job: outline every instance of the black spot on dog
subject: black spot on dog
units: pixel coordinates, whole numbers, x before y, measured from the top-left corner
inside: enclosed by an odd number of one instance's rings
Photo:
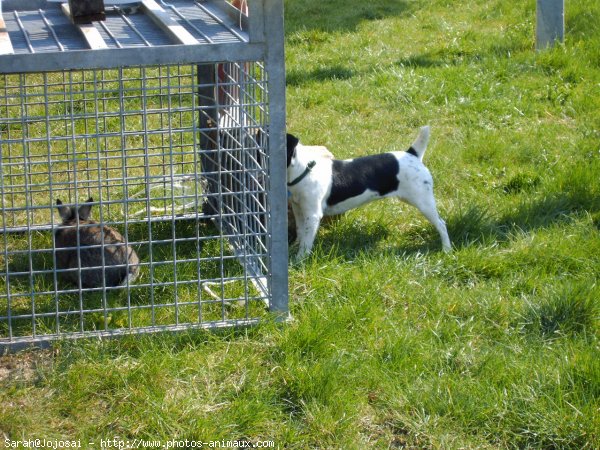
[[[418,154],[415,149],[412,146],[405,152],[408,153],[416,157],[418,157]]]
[[[288,133],[286,136],[287,142],[287,166],[289,167],[290,164],[295,152],[296,147],[299,143],[299,139],[294,136],[293,135]]]
[[[383,196],[393,191],[398,189],[399,182],[397,177],[399,170],[399,165],[395,155],[387,154],[374,155],[357,158],[349,161],[334,160],[332,168],[332,185],[331,192],[327,201],[328,206],[332,206],[350,198],[357,196],[368,190],[374,191]]]

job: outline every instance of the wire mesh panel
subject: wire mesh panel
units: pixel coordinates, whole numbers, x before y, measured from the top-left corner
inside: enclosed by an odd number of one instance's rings
[[[206,327],[255,322],[267,313],[265,305],[272,301],[270,187],[269,114],[266,70],[262,62],[187,64],[0,75],[0,344],[85,335],[107,335],[195,326]]]

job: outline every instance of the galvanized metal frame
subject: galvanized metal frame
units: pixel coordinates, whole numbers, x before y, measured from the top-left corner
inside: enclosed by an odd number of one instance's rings
[[[54,339],[143,333],[199,327],[210,328],[258,323],[266,302],[279,319],[288,318],[286,201],[284,144],[285,112],[282,0],[250,1],[250,15],[237,23],[231,19],[232,9],[226,2],[181,0],[157,3],[143,0],[136,15],[122,10],[114,12],[138,40],[135,47],[119,38],[111,19],[90,29],[56,28],[58,6],[41,0],[3,0],[3,14],[11,39],[19,26],[24,42],[0,43],[0,195],[0,352],[32,344],[42,345]],[[56,198],[78,207],[90,196],[94,197],[92,217],[101,224],[119,229],[127,244],[140,253],[140,279],[122,286],[86,288],[64,284],[56,267],[55,229],[61,224],[55,209]],[[205,31],[207,20],[220,30],[215,36]],[[38,25],[46,34],[31,34],[26,29]],[[48,45],[38,52],[36,39],[47,39]],[[40,18],[25,24],[20,18],[29,14]],[[72,49],[81,44],[88,49]]]

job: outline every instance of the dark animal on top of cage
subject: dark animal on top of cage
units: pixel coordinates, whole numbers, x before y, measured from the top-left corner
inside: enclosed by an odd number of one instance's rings
[[[74,24],[86,24],[93,21],[106,20],[105,6],[103,0],[69,0],[68,2],[70,13],[70,17]]]
[[[133,282],[139,274],[139,259],[137,253],[125,243],[123,236],[116,230],[110,227],[101,225],[89,218],[94,199],[90,197],[85,204],[78,209],[74,206],[70,207],[64,206],[61,201],[57,199],[57,208],[63,221],[55,232],[56,248],[56,263],[62,277],[66,280],[78,285],[79,280],[82,288],[112,287]]]

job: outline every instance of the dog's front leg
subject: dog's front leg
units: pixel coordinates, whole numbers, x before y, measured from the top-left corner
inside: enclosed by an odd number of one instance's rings
[[[297,230],[297,237],[299,244],[299,249],[295,260],[300,261],[310,254],[320,223],[322,216],[318,207],[313,208],[311,212],[307,213],[302,207],[294,208]]]
[[[310,254],[319,226],[321,217],[314,215],[306,218],[305,220],[299,228],[301,227],[303,231],[299,231],[299,249],[296,258],[298,261],[303,259]]]
[[[293,244],[294,245],[298,244],[300,239],[299,227],[300,221],[303,218],[302,213],[299,205],[296,203],[292,201],[291,203],[293,215],[294,217],[294,227],[296,231],[296,235]]]

